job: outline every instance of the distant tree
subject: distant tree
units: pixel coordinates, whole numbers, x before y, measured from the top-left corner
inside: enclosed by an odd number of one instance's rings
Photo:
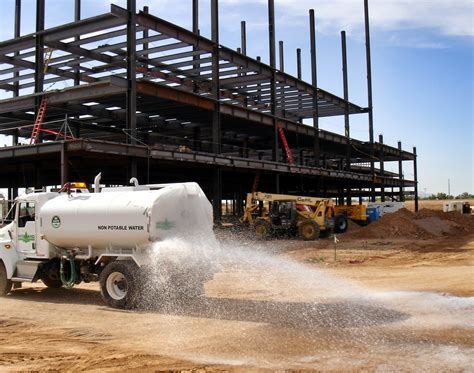
[[[474,195],[472,194],[467,193],[469,192],[465,192],[461,194],[457,196],[456,195],[456,199],[473,199],[474,197]]]

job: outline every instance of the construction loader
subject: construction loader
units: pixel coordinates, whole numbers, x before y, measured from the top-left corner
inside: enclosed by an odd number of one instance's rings
[[[344,232],[347,228],[347,219],[345,215],[334,215],[334,204],[331,199],[314,197],[274,194],[257,192],[247,194],[246,207],[245,212],[241,222],[249,224],[252,228],[257,238],[262,239],[267,239],[282,233],[298,236],[302,240],[313,240],[319,238],[321,233]]]

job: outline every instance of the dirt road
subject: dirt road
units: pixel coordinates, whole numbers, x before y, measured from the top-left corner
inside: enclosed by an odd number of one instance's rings
[[[414,243],[409,241],[355,240],[340,243],[335,263],[332,243],[328,240],[307,244],[295,241],[274,241],[249,249],[235,249],[227,242],[223,248],[232,254],[226,260],[222,269],[206,286],[206,295],[193,303],[155,305],[155,309],[144,311],[123,311],[107,308],[102,302],[96,285],[81,285],[73,289],[46,290],[40,283],[25,287],[0,300],[0,370],[40,370],[47,369],[116,371],[133,369],[156,370],[229,370],[252,371],[283,369],[359,370],[444,371],[468,371],[472,369],[474,352],[473,328],[474,300],[473,271],[474,235],[440,243],[425,241]]]

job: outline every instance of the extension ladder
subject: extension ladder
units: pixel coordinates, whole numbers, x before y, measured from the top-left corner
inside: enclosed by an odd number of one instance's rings
[[[31,135],[30,142],[30,144],[35,144],[37,141],[44,119],[46,111],[47,105],[47,98],[43,95],[38,111]]]
[[[295,164],[294,161],[293,157],[292,152],[289,146],[282,126],[278,126],[278,128],[279,134],[285,150],[287,158],[289,164],[293,165]]]

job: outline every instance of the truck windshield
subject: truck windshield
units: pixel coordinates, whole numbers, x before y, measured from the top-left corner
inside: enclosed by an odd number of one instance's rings
[[[34,221],[35,219],[35,206],[34,202],[21,202],[19,206],[19,212],[18,227],[25,227],[26,223],[29,221]]]

